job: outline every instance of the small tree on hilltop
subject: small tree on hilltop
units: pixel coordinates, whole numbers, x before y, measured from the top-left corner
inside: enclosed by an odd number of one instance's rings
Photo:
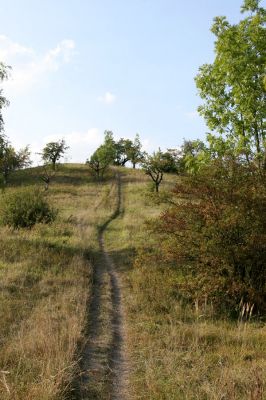
[[[109,165],[113,163],[114,157],[114,151],[113,147],[107,144],[104,144],[100,146],[86,162],[92,170],[98,179],[104,178],[102,177],[109,166]]]
[[[129,159],[132,163],[134,169],[136,168],[136,164],[140,163],[143,159],[144,155],[144,152],[140,149],[142,149],[142,143],[141,145],[139,134],[136,134],[134,141],[132,144],[131,148],[129,150],[128,155]]]
[[[56,142],[51,142],[47,143],[43,150],[41,154],[42,158],[45,163],[51,163],[54,171],[56,168],[56,163],[62,158],[66,151],[69,147],[66,144],[64,139],[63,139]]]
[[[158,193],[159,191],[159,187],[162,181],[165,172],[169,172],[169,168],[171,167],[171,163],[169,163],[169,157],[159,149],[156,153],[155,151],[152,155],[146,155],[144,160],[142,163],[142,167],[146,174],[151,178],[154,183],[156,192]]]
[[[118,142],[115,143],[115,147],[116,151],[115,157],[114,164],[120,166],[125,166],[125,165],[130,159],[130,152],[133,146],[132,140],[128,139],[121,138]]]

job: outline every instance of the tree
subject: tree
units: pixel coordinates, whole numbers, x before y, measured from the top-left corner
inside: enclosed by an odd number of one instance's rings
[[[114,157],[114,148],[107,143],[100,146],[86,162],[89,166],[94,172],[97,178],[97,179],[101,179],[109,165],[113,163]]]
[[[7,183],[10,173],[18,169],[25,168],[31,164],[29,147],[27,146],[19,151],[16,151],[12,145],[11,145],[7,139],[2,136],[0,142],[0,172],[2,176],[3,182],[5,184]]]
[[[197,139],[195,140],[184,140],[179,153],[180,156],[178,162],[178,167],[180,172],[186,172],[193,173],[197,172],[201,165],[206,163],[206,161],[209,161],[209,156],[208,151],[203,141]]]
[[[208,140],[211,144],[213,155],[216,151],[218,157],[230,154],[247,163],[253,162],[260,169],[266,169],[266,91],[264,85],[266,58],[266,30],[265,26],[266,20],[266,10],[259,6],[260,0],[245,0],[241,12],[249,12],[248,16],[236,24],[230,24],[225,17],[218,17],[214,19],[212,31],[216,37],[215,46],[215,59],[213,64],[205,64],[199,68],[199,73],[195,79],[200,95],[205,103],[199,107],[199,113],[205,118],[206,122],[212,133],[208,135]]]
[[[129,159],[132,163],[134,169],[136,168],[136,164],[140,163],[143,160],[144,154],[142,150],[142,145],[140,141],[140,137],[139,134],[136,134],[134,141],[129,149],[128,153],[128,157]]]
[[[2,89],[0,89],[0,135],[3,130],[3,126],[4,124],[1,110],[3,110],[1,109],[9,104],[9,103],[7,99],[2,95]],[[0,82],[8,78],[8,72],[10,68],[10,67],[0,62]]]
[[[40,177],[43,182],[44,182],[45,186],[45,190],[48,190],[52,179],[55,175],[56,171],[52,168],[51,167],[50,165],[44,164],[42,167],[41,175]]]
[[[154,183],[156,192],[158,193],[159,191],[159,186],[161,183],[165,172],[169,172],[169,169],[172,163],[172,159],[169,163],[169,157],[159,149],[156,153],[155,151],[152,155],[146,155],[142,163],[142,167],[146,174],[151,178]]]
[[[114,164],[120,166],[125,166],[125,165],[130,159],[130,154],[133,147],[133,144],[131,140],[130,139],[126,139],[122,138],[117,142],[115,144],[115,151],[116,149]]]
[[[42,158],[45,163],[51,163],[54,171],[56,167],[56,163],[62,158],[66,151],[69,147],[66,144],[64,139],[62,139],[56,142],[51,142],[47,143],[43,150],[41,154]]]

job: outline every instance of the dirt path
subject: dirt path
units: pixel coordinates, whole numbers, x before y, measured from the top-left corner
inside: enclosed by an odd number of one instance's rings
[[[81,365],[80,399],[123,400],[127,400],[127,383],[128,363],[126,359],[124,317],[121,295],[121,287],[119,277],[114,264],[111,259],[105,248],[104,239],[104,234],[110,223],[120,215],[122,206],[121,183],[120,174],[116,176],[117,185],[117,204],[114,212],[108,220],[99,228],[98,237],[100,253],[96,258],[93,280],[93,291],[91,300],[88,311],[88,317],[89,321],[87,329],[87,335],[88,339],[83,354]]]

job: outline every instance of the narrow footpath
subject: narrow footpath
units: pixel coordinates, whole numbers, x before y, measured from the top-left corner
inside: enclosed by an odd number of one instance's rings
[[[127,386],[128,364],[126,356],[125,343],[125,337],[124,316],[122,304],[120,280],[114,264],[111,258],[105,248],[104,238],[104,234],[110,223],[116,219],[121,213],[122,206],[121,179],[119,174],[116,175],[117,198],[116,209],[107,221],[98,229],[99,253],[96,257],[93,276],[93,290],[88,312],[87,342],[82,355],[81,366],[81,376],[79,392],[79,399],[86,400],[127,400]]]

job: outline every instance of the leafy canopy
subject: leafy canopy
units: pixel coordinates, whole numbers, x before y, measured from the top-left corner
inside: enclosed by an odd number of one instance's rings
[[[51,142],[47,143],[43,150],[41,154],[42,158],[45,163],[51,163],[53,167],[54,170],[56,166],[56,164],[63,156],[68,148],[64,139],[62,139],[56,142]]]
[[[266,61],[266,11],[259,6],[260,0],[245,0],[241,12],[248,12],[248,16],[236,24],[230,24],[225,17],[216,17],[211,30],[216,37],[215,46],[215,59],[213,63],[201,66],[195,80],[204,104],[199,107],[199,112],[205,119],[208,126],[213,133],[208,135],[208,140],[211,144],[213,155],[216,151],[218,157],[230,153],[249,163],[254,161],[258,168],[266,168],[266,159],[265,155],[266,143],[266,93],[264,84]]]
[[[3,110],[1,109],[9,104],[9,103],[7,99],[2,94],[3,91],[0,87],[0,134],[2,130],[3,132],[3,126],[4,124],[1,110]],[[0,62],[0,82],[8,78],[8,74],[10,67]]]

